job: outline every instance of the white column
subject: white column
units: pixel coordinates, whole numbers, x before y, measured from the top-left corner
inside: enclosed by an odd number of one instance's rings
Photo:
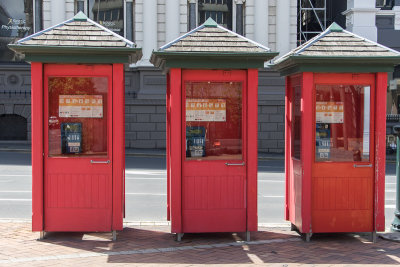
[[[290,47],[290,37],[291,33],[290,20],[291,11],[290,0],[280,0],[276,2],[277,6],[276,7],[276,20],[277,18],[276,25],[276,49],[280,54],[282,56],[291,50]]]
[[[376,42],[377,40],[377,28],[375,24],[376,18],[376,14],[379,9],[375,8],[376,4],[376,0],[347,0],[347,10],[341,13],[346,16],[346,29],[358,35]]]
[[[165,28],[166,34],[166,43],[167,43],[179,37],[180,31],[180,1],[178,0],[167,0],[165,4],[166,12],[166,20],[165,24],[166,30]]]
[[[255,41],[263,45],[268,46],[268,36],[269,32],[268,29],[269,25],[268,21],[269,15],[269,7],[268,2],[270,1],[262,0],[255,0],[254,3],[255,3],[254,8],[254,37]]]
[[[66,2],[63,0],[52,0],[51,3],[51,26],[53,26],[62,22],[66,20]]]
[[[157,11],[157,0],[144,0],[143,3],[143,45],[142,49],[143,55],[140,65],[152,65],[149,61],[153,50],[157,50]]]

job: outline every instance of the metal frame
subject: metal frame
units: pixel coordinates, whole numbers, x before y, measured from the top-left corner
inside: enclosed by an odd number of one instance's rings
[[[315,7],[312,0],[299,0],[298,3],[298,46],[306,42],[316,35],[317,35],[326,30],[327,14],[327,7],[326,0],[323,0],[323,7]],[[304,15],[307,14],[315,17],[321,30],[315,31],[310,31],[303,29],[302,25],[305,20]],[[318,14],[317,11],[323,11],[323,15]],[[305,7],[307,3],[312,7]]]

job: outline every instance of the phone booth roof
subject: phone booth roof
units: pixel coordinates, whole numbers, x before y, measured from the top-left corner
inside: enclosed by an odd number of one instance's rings
[[[345,30],[335,23],[332,23],[330,27],[323,32],[307,42],[291,51],[274,62],[274,68],[283,75],[288,75],[301,72],[334,73],[350,73],[392,72],[395,65],[400,64],[400,54],[399,52]]]
[[[271,52],[271,49],[265,46],[246,38],[219,25],[210,17],[204,24],[183,35],[163,46],[157,51],[153,51],[150,62],[165,72],[170,68],[203,69],[237,69],[260,68],[264,67],[264,62],[270,60],[279,54],[275,52]]]
[[[30,62],[57,63],[136,63],[142,56],[141,48],[137,48],[135,44],[101,25],[90,19],[83,13],[79,11],[74,17],[59,24],[19,40],[14,44],[9,44],[8,47],[16,52],[25,54],[25,61]]]

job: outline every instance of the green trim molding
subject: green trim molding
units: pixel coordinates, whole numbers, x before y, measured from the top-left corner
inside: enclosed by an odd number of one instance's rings
[[[9,44],[8,47],[17,52],[25,54],[25,61],[31,62],[58,63],[74,63],[72,62],[81,63],[135,63],[142,57],[142,48],[116,47],[107,48],[101,47],[80,47],[58,46],[43,46],[23,45]]]
[[[400,64],[400,57],[348,57],[340,56],[336,57],[322,56],[290,56],[289,58],[275,65],[272,65],[273,69],[277,70],[283,77],[297,73],[305,72],[326,73],[365,73],[388,72],[393,72],[394,66]]]
[[[150,61],[157,67],[161,69],[165,72],[172,68],[199,69],[239,69],[262,68],[264,67],[264,62],[270,60],[279,54],[274,52],[254,53],[221,53],[199,52],[175,52],[153,51],[153,53]]]

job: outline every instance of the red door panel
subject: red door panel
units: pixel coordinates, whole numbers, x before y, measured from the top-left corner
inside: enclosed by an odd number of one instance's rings
[[[312,185],[312,232],[373,232],[374,166],[374,97],[375,92],[374,75],[366,74],[355,75],[351,74],[332,75],[316,75],[314,114],[315,118],[314,131],[314,152]],[[322,108],[334,108],[338,111],[329,112],[321,111]]]
[[[45,65],[44,90],[44,194],[44,210],[45,216],[44,231],[111,231],[112,219],[112,81],[112,66],[58,65]]]
[[[182,144],[183,149],[182,184],[182,208],[183,232],[221,232],[246,231],[247,224],[246,217],[246,139],[246,111],[245,107],[246,99],[246,71],[183,71],[183,100],[182,135],[185,137]]]

